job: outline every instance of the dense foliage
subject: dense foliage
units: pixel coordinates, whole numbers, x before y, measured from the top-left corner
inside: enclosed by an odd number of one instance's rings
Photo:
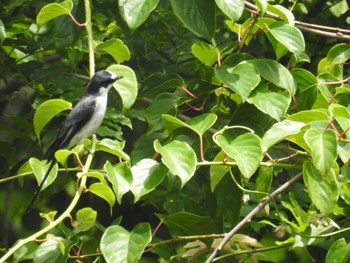
[[[350,157],[349,61],[350,55],[349,7],[346,1],[295,1],[169,0],[103,0],[89,1],[67,0],[63,2],[16,0],[2,3],[0,9],[0,160],[0,248],[0,261],[69,262],[259,262],[345,262],[349,261],[350,171],[348,165]],[[103,124],[95,137],[83,143],[95,153],[87,154],[82,145],[55,153],[58,161],[32,210],[27,212],[28,205],[48,166],[42,155],[70,108],[83,94],[89,77],[97,70],[106,68],[124,76],[109,93],[109,105]],[[76,155],[81,155],[84,167],[78,167]]]

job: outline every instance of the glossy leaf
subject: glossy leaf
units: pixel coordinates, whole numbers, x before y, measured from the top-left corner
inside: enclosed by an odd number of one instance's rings
[[[118,3],[120,14],[125,21],[132,32],[146,21],[147,18],[153,10],[154,10],[158,3],[158,0],[119,0]]]
[[[42,130],[51,119],[62,111],[67,110],[72,108],[72,104],[64,100],[60,99],[55,99],[44,102],[40,105],[36,111],[34,117],[34,121],[33,119],[35,133],[38,139],[40,140],[40,135]]]
[[[33,260],[34,263],[51,262],[64,262],[68,259],[68,255],[70,247],[71,246],[68,241],[60,237],[52,237],[41,244],[37,250],[36,249],[35,254]]]
[[[102,237],[100,247],[101,251],[107,263],[112,263],[138,262],[147,244],[151,242],[151,229],[148,223],[139,223],[130,233],[121,226],[111,226],[107,228]]]
[[[290,104],[291,98],[290,94],[286,91],[281,93],[273,92],[268,89],[267,85],[259,85],[251,94],[247,101],[252,104],[253,104],[259,109],[263,112],[269,115],[276,120],[281,121],[285,115]]]
[[[322,175],[328,174],[333,165],[336,160],[337,156],[337,136],[333,130],[328,130],[324,132],[321,132],[315,129],[310,129],[304,134],[305,141],[311,149],[311,154],[313,162],[316,168],[320,171]]]
[[[266,12],[267,6],[267,0],[254,0],[254,1],[258,8],[261,13],[264,14]]]
[[[46,161],[41,161],[35,158],[30,158],[29,161],[30,167],[31,167],[34,174],[38,183],[39,186],[43,179],[50,165],[49,163],[46,163]],[[42,188],[42,190],[43,190],[51,184],[56,178],[58,170],[58,166],[59,165],[55,164],[50,173]]]
[[[232,67],[226,63],[219,67],[215,67],[215,72],[218,78],[226,85],[232,90],[240,95],[243,101],[245,101],[254,88],[258,85],[261,79],[260,78],[259,73],[255,66],[249,63],[241,63],[236,66]]]
[[[215,1],[190,0],[182,1],[174,0],[170,0],[171,5],[173,10],[175,14],[184,25],[194,33],[199,36],[205,38],[209,40],[213,38],[216,27],[215,8]]]
[[[126,161],[128,162],[130,161],[130,157],[123,151],[124,145],[125,147],[125,142],[121,142],[117,140],[113,140],[106,138],[105,138],[98,142],[98,143],[96,146],[96,151],[103,151],[114,155],[120,157]]]
[[[310,110],[314,104],[317,98],[317,88],[318,82],[316,77],[310,72],[304,69],[302,69],[298,68],[291,71],[291,72],[298,86],[298,91],[296,95],[297,103],[300,111],[306,110]]]
[[[349,261],[350,253],[350,244],[348,244],[344,238],[341,238],[336,241],[332,243],[332,244],[328,250],[325,261],[325,263],[344,263]]]
[[[272,13],[277,15],[287,23],[293,26],[294,24],[294,16],[292,12],[283,6],[281,5],[273,5],[269,4],[267,7],[267,11],[271,12]]]
[[[73,6],[73,2],[70,0],[65,0],[64,2],[60,3],[53,3],[46,5],[42,8],[37,16],[36,21],[36,23],[40,26],[41,26],[52,19],[62,15],[69,15],[72,10]]]
[[[128,48],[123,42],[122,40],[114,38],[112,38],[96,46],[97,49],[99,49],[103,50],[108,53],[114,58],[117,63],[122,63],[129,60],[130,58],[130,52]]]
[[[339,64],[345,62],[350,59],[350,45],[345,43],[341,43],[334,46],[330,49],[327,55],[327,60],[332,64]]]
[[[257,67],[262,77],[271,82],[275,85],[286,90],[292,95],[294,95],[296,91],[296,84],[291,74],[288,70],[288,69],[283,66],[279,63],[273,60],[267,59],[256,59],[252,60],[249,60],[249,63],[251,63]]]
[[[165,166],[152,159],[143,159],[132,167],[131,170],[133,180],[131,185],[130,189],[134,196],[134,202],[139,201],[141,197],[152,191],[162,182],[164,178],[167,173],[167,170]]]
[[[312,163],[304,163],[303,169],[303,173],[304,181],[308,189],[309,194],[312,201],[319,210],[325,215],[332,213],[336,205],[339,195],[338,188],[334,172],[331,169],[328,174],[324,175],[321,174]]]
[[[181,182],[181,187],[183,187],[191,178],[193,176],[196,169],[197,159],[196,155],[193,149],[187,144],[183,142],[174,140],[167,144],[163,146],[157,141],[154,142],[154,147],[156,151],[160,153],[162,157],[162,161],[168,168],[172,174],[176,175],[180,178]]]
[[[284,121],[276,123],[265,133],[261,141],[261,144],[263,152],[265,152],[272,146],[286,138],[287,136],[299,133],[301,130],[306,124],[305,124],[301,122],[297,122],[288,120],[284,120]]]
[[[205,113],[200,115],[199,115],[190,119],[191,120],[186,121],[186,124],[188,127],[199,135],[203,135],[207,130],[213,126],[217,119],[217,115],[216,115],[213,113]]]
[[[279,21],[278,21],[268,26],[268,27],[271,33],[274,37],[276,39],[291,52],[297,54],[302,53],[305,49],[305,44],[303,36],[299,29],[289,24]]]
[[[305,123],[309,123],[317,121],[330,121],[331,118],[329,112],[326,110],[306,110],[308,111],[304,111],[298,112],[289,116],[287,119],[293,121],[301,122]]]
[[[117,163],[116,165],[112,165],[108,160],[104,167],[107,173],[107,177],[110,182],[112,183],[113,189],[114,192],[118,203],[121,204],[121,202],[123,195],[129,191],[133,180],[131,170],[129,166],[125,163]]]
[[[76,213],[76,221],[74,222],[74,226],[77,231],[86,231],[90,229],[95,225],[97,214],[98,213],[89,207],[81,209]]]
[[[215,0],[216,4],[226,16],[227,16],[233,21],[237,21],[241,16],[243,12],[244,8],[244,0]]]
[[[211,45],[204,42],[196,42],[192,45],[191,49],[194,56],[196,57],[207,66],[211,66],[217,61],[218,57],[218,52],[215,47]]]
[[[256,135],[251,133],[246,133],[236,137],[231,133],[226,131],[223,134],[219,134],[215,137],[215,141],[223,150],[227,155],[237,161],[238,168],[245,178],[249,179],[252,176],[259,166],[262,158],[262,151],[260,142],[260,138]]]
[[[93,183],[93,184],[89,186],[88,191],[100,197],[106,201],[107,201],[111,208],[114,206],[115,202],[115,197],[111,189],[106,184],[102,183],[98,182],[100,183]]]
[[[133,70],[130,68],[126,66],[122,65],[112,65],[107,68],[107,69],[117,74],[118,75],[123,76],[123,78],[115,82],[113,85],[115,89],[119,94],[123,104],[123,109],[124,111],[130,108],[134,103],[136,99],[138,92],[138,86],[136,76]]]

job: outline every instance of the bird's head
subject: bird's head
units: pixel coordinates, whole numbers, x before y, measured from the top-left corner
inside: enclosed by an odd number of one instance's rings
[[[108,91],[112,86],[114,82],[122,78],[122,76],[120,76],[110,71],[106,70],[100,70],[94,74],[88,85],[87,92],[88,93],[92,94],[103,91],[103,90]]]

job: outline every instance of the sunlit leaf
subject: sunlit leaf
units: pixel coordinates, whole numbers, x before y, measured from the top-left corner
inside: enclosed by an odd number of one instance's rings
[[[119,0],[118,3],[120,13],[122,17],[128,25],[130,29],[132,32],[141,25],[143,24],[152,11],[157,5],[158,4],[158,0],[132,0],[134,1],[126,0]]]
[[[163,163],[167,166],[171,173],[178,176],[181,181],[181,186],[183,186],[191,179],[194,174],[196,167],[197,162],[197,158],[193,149],[189,145],[184,142],[174,140],[167,144],[163,146],[156,140],[154,143],[155,150],[161,154]]]
[[[339,197],[339,193],[334,171],[330,170],[328,174],[322,176],[321,174],[312,163],[305,162],[303,168],[303,173],[304,181],[308,189],[309,194],[312,201],[315,205],[322,213],[326,215],[332,213],[337,201]]]
[[[112,38],[108,40],[96,46],[98,47],[95,48],[103,50],[108,53],[114,58],[117,63],[121,63],[130,59],[130,52],[128,48],[123,42],[122,40],[114,38]]]
[[[86,231],[90,229],[94,226],[96,220],[97,214],[98,213],[89,207],[86,208],[80,209],[76,214],[76,221],[74,222],[74,226],[77,231]]]
[[[88,191],[100,197],[106,201],[107,201],[111,208],[114,206],[115,202],[115,197],[112,190],[111,190],[109,186],[103,183],[93,183],[93,184],[89,186]]]
[[[227,16],[233,21],[237,21],[241,16],[243,12],[244,8],[244,0],[215,0],[216,4],[226,16]]]
[[[133,70],[130,68],[126,66],[122,65],[112,65],[107,68],[107,69],[117,74],[118,75],[123,76],[123,78],[115,82],[113,85],[115,89],[119,94],[123,104],[123,110],[126,110],[130,108],[134,103],[136,99],[138,92],[138,86],[136,76]]]
[[[72,108],[72,104],[71,103],[61,99],[52,99],[41,104],[38,108],[35,113],[33,122],[34,124],[34,129],[37,137],[40,141],[40,135],[42,130],[51,119],[59,113],[65,110],[71,109]]]
[[[323,133],[315,129],[310,129],[304,134],[305,141],[311,149],[311,154],[313,162],[316,168],[320,171],[322,175],[328,174],[333,165],[336,160],[337,156],[337,136],[333,130],[328,130]]]
[[[102,237],[100,247],[101,251],[107,263],[113,263],[138,262],[146,246],[152,240],[151,233],[151,229],[149,223],[139,223],[130,233],[121,226],[111,226],[107,228]]]
[[[46,5],[42,8],[37,16],[36,21],[36,23],[40,26],[44,24],[52,19],[62,15],[69,15],[72,10],[73,6],[73,2],[70,0],[65,0],[64,2],[60,3],[51,3]]]

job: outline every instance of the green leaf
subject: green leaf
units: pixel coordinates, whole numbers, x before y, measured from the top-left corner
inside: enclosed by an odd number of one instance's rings
[[[107,173],[107,177],[108,179],[112,184],[114,192],[116,196],[117,200],[117,201],[120,205],[123,195],[129,191],[132,183],[132,175],[130,167],[125,163],[124,162],[113,165],[109,162],[107,161],[104,167]]]
[[[90,229],[95,225],[97,214],[98,213],[89,207],[81,209],[76,213],[76,221],[74,222],[74,226],[77,231],[86,231]]]
[[[0,20],[0,45],[1,47],[6,37],[6,32],[5,27],[1,19]]]
[[[199,115],[190,119],[191,120],[186,121],[186,125],[188,125],[188,127],[199,135],[202,136],[209,128],[213,126],[217,119],[217,115],[216,115],[213,113],[206,113]]]
[[[112,65],[107,68],[107,69],[117,74],[118,75],[123,76],[123,78],[115,82],[113,85],[115,89],[119,94],[123,104],[123,109],[124,111],[129,109],[134,103],[137,97],[138,91],[138,86],[136,76],[133,70],[130,68],[126,66],[122,65]]]
[[[171,173],[178,176],[181,181],[181,187],[183,187],[191,178],[194,174],[196,169],[197,159],[196,155],[193,149],[187,144],[183,142],[174,140],[167,144],[162,146],[157,139],[154,143],[155,150],[161,154],[163,163],[167,166]]]
[[[207,1],[197,0],[185,0],[187,1],[170,0],[171,5],[173,10],[175,14],[184,25],[190,30],[197,35],[205,38],[209,40],[213,38],[215,31],[216,27],[215,6],[215,2],[212,0]]]
[[[311,123],[317,121],[330,121],[331,119],[330,113],[326,110],[307,110],[305,111],[298,112],[296,113],[291,115],[286,119],[293,121],[307,123]]]
[[[82,172],[81,177],[87,176],[85,177],[91,178],[95,178],[99,180],[100,182],[101,183],[107,186],[108,186],[107,181],[105,179],[103,174],[99,172],[91,171],[89,172],[83,173]]]
[[[330,49],[327,55],[327,60],[332,64],[340,64],[350,59],[350,45],[345,43],[341,43],[334,46]]]
[[[23,245],[18,249],[15,251],[14,255],[13,262],[20,262],[26,260],[32,260],[35,253],[39,246],[37,243],[33,242],[30,242]]]
[[[254,1],[257,6],[259,10],[262,14],[262,15],[266,12],[267,6],[267,0],[254,0]]]
[[[303,168],[303,173],[304,181],[308,189],[309,194],[312,201],[317,208],[325,215],[332,213],[336,205],[339,195],[338,188],[334,172],[333,170],[330,170],[328,174],[322,176],[321,174],[312,163],[305,162]]]
[[[243,12],[244,8],[244,0],[215,0],[216,4],[225,15],[229,17],[232,21],[237,21],[241,16]]]
[[[265,133],[261,141],[262,151],[265,152],[272,146],[286,138],[287,136],[295,134],[298,134],[301,130],[306,124],[305,124],[301,122],[297,122],[288,120],[284,120],[284,121],[276,123]]]
[[[153,99],[151,103],[147,108],[145,113],[145,117],[149,125],[148,129],[148,133],[151,133],[158,130],[163,129],[162,116],[164,114],[175,114],[176,112],[177,104],[176,99],[177,101],[177,97],[172,93],[163,92],[158,95]]]
[[[325,263],[347,263],[350,255],[350,245],[346,242],[344,238],[342,238],[332,243],[332,244],[328,250],[325,261]]]
[[[134,202],[137,202],[143,196],[152,191],[162,182],[164,178],[167,173],[167,170],[165,166],[152,159],[143,159],[132,167],[131,170],[133,180],[131,185],[130,189],[134,196]]]
[[[123,151],[124,145],[125,147],[125,142],[121,142],[117,140],[113,140],[106,138],[102,140],[98,142],[98,143],[96,146],[96,151],[103,151],[114,155],[120,157],[125,160],[125,161],[130,162],[130,157]]]
[[[314,104],[317,98],[317,88],[318,82],[316,77],[310,72],[304,69],[298,68],[291,71],[291,72],[297,84],[298,88],[296,95],[297,104],[299,108],[299,110],[303,111],[304,110],[310,110]]]
[[[145,248],[147,244],[151,242],[152,239],[151,234],[151,229],[149,223],[139,223],[130,233],[121,226],[109,226],[102,236],[100,245],[101,251],[107,263],[115,263],[136,262],[140,259]]]
[[[55,157],[56,159],[62,166],[67,167],[67,159],[68,159],[70,155],[75,154],[73,151],[62,149],[64,150],[59,150],[55,153]]]
[[[320,171],[323,176],[329,173],[337,157],[337,136],[333,130],[328,130],[324,132],[321,132],[313,128],[305,133],[304,137],[305,141],[311,149],[311,154],[313,162],[316,168]]]
[[[224,164],[225,155],[227,155],[222,151],[220,151],[215,157],[213,161],[219,161],[223,162],[223,165],[211,165],[210,168],[209,172],[210,174],[210,184],[211,190],[213,193],[215,189],[222,179],[228,172],[230,168],[229,166]]]
[[[276,39],[291,52],[294,53],[298,54],[302,53],[305,49],[305,42],[302,34],[299,29],[289,24],[279,21],[278,21],[268,26],[270,32],[274,37]]]
[[[89,186],[88,191],[100,197],[106,201],[107,201],[111,208],[114,206],[115,202],[115,197],[112,190],[111,190],[109,186],[103,183],[99,182],[100,183],[93,183],[93,184]]]
[[[267,7],[267,11],[268,11],[279,16],[282,19],[289,24],[293,26],[294,24],[294,16],[292,12],[286,8],[280,5],[270,5],[270,3]]]
[[[274,92],[269,90],[267,84],[261,84],[255,89],[253,91],[248,99],[247,98],[248,103],[253,104],[260,110],[265,113],[269,115],[276,120],[281,121],[285,115],[287,111],[291,101],[291,97],[289,93],[285,91],[281,93]]]
[[[156,7],[158,3],[158,0],[119,0],[118,3],[120,14],[121,16],[125,21],[132,32],[134,32],[139,26],[145,22],[147,18],[150,14]]]
[[[42,243],[36,251],[33,260],[34,263],[51,262],[66,262],[68,258],[68,254],[71,246],[68,241],[60,237],[53,237]]]
[[[215,47],[211,45],[201,41],[200,42],[198,41],[193,44],[191,48],[193,55],[196,57],[207,66],[212,66],[218,59],[218,52]]]
[[[165,216],[158,214],[157,215],[170,230],[169,231],[173,236],[182,235],[210,234],[214,232],[214,222],[210,217],[206,216],[200,216],[192,213],[184,212],[180,212],[178,213],[172,214]]]
[[[229,132],[232,130],[227,130],[222,133],[216,135],[215,140],[216,144],[221,147],[226,154],[231,158],[237,161],[238,168],[245,178],[249,179],[252,176],[259,166],[262,158],[262,151],[260,143],[260,139],[257,135],[250,133],[246,133],[236,137],[235,133]]]
[[[59,16],[63,15],[67,15],[71,13],[73,7],[73,3],[71,0],[67,0],[59,4],[57,3],[53,3],[46,5],[42,8],[37,16],[36,21],[39,27],[40,26],[41,26],[50,20]]]
[[[40,185],[50,165],[50,163],[46,163],[46,161],[41,161],[35,158],[30,158],[29,161],[30,166],[35,176],[38,183],[38,185]],[[43,190],[49,186],[56,178],[58,170],[58,166],[59,165],[55,164],[52,169],[49,175],[42,188],[42,190]]]
[[[233,67],[227,63],[225,63],[221,66],[215,66],[215,73],[220,80],[232,90],[240,95],[243,101],[245,101],[253,89],[258,85],[261,80],[257,68],[253,65],[249,63],[243,62]]]
[[[181,87],[185,85],[183,80],[179,75],[175,74],[156,73],[149,76],[144,80],[143,79],[142,87],[140,90],[140,95],[143,96],[147,96],[149,97],[157,95],[161,95],[160,92],[164,92],[163,93],[167,90],[173,90],[174,88]]]
[[[55,116],[59,113],[65,110],[71,109],[72,108],[72,104],[71,103],[61,99],[52,99],[54,100],[49,100],[41,104],[36,111],[33,120],[35,133],[38,139],[40,140],[40,135],[42,130],[49,121]]]
[[[262,77],[269,81],[275,85],[286,90],[292,95],[294,95],[296,91],[296,84],[293,77],[287,68],[286,68],[279,63],[273,60],[269,59],[253,59],[255,60],[250,60],[247,62],[251,63],[257,67]]]
[[[108,53],[115,59],[117,63],[121,63],[129,60],[130,58],[130,52],[128,48],[123,42],[122,40],[114,38],[112,38],[108,40],[96,46],[98,47],[95,48],[103,50]]]

